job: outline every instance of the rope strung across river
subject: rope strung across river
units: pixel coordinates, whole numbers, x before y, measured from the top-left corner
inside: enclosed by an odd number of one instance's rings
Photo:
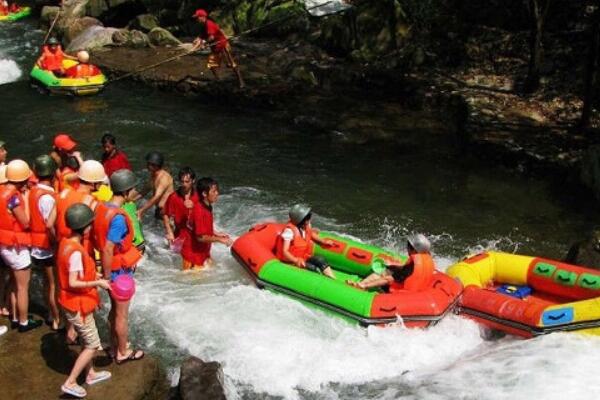
[[[125,74],[109,81],[107,84],[118,81],[133,75],[141,73],[159,66],[179,59],[186,56],[204,51],[204,49],[199,49],[197,50],[187,51],[181,54],[173,56],[159,62],[143,67],[142,68]],[[275,20],[263,25],[242,32],[227,39],[233,41],[238,39],[243,36],[280,23],[289,20],[297,15],[292,14]],[[334,2],[334,0],[331,0],[324,3],[307,8],[305,11],[308,12],[312,10],[326,6]],[[216,43],[209,43],[207,47],[212,47],[216,45]]]

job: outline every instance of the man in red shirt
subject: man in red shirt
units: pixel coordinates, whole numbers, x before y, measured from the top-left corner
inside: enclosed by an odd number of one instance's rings
[[[116,147],[116,138],[110,134],[106,134],[102,137],[101,142],[104,152],[102,156],[102,162],[106,174],[109,178],[115,171],[122,169],[132,170],[131,166],[125,153]]]
[[[194,205],[193,216],[193,221],[194,235],[199,243],[198,254],[199,258],[203,261],[201,265],[208,266],[212,264],[212,260],[210,254],[212,243],[220,243],[230,247],[234,242],[228,234],[214,231],[213,214],[213,206],[218,199],[219,193],[218,183],[212,178],[205,177],[198,180],[197,187],[197,192],[200,197],[200,202]]]
[[[192,215],[195,204],[198,204],[199,198],[194,188],[196,176],[193,170],[189,167],[183,167],[178,174],[180,185],[177,191],[171,193],[166,202],[163,211],[163,222],[166,233],[166,237],[173,250],[181,253],[183,270],[202,268],[205,260],[198,240],[194,237]],[[172,220],[174,229],[171,223]]]
[[[199,23],[203,25],[203,29],[200,35],[194,42],[194,46],[191,51],[203,48],[208,44],[211,50],[211,53],[208,58],[207,66],[212,72],[216,80],[220,79],[217,69],[221,66],[223,55],[226,57],[227,65],[234,70],[238,80],[240,88],[244,88],[245,84],[242,78],[239,68],[232,55],[230,46],[227,37],[216,23],[208,18],[208,13],[202,9],[197,9],[192,18],[196,19]]]

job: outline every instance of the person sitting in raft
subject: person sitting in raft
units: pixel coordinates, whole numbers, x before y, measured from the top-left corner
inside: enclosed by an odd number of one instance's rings
[[[393,290],[397,290],[401,289],[413,291],[419,291],[425,289],[429,285],[435,269],[435,265],[430,253],[431,243],[423,234],[416,234],[407,237],[407,250],[409,257],[406,263],[400,263],[391,259],[392,258],[382,257],[385,264],[382,270],[374,267],[375,272],[359,282],[355,282],[350,280],[346,281],[349,285],[362,289],[386,286]]]
[[[298,204],[292,207],[289,213],[290,219],[277,241],[276,254],[278,259],[286,263],[292,264],[300,268],[306,268],[315,272],[320,272],[331,278],[335,278],[333,271],[324,258],[313,255],[314,242],[327,247],[333,245],[332,241],[327,239],[323,240],[317,236],[318,231],[312,229],[310,222],[312,216],[312,212],[311,208]]]
[[[53,37],[48,40],[47,44],[42,47],[42,54],[39,58],[36,63],[39,68],[52,72],[55,75],[61,77],[65,75],[65,71],[63,67],[63,63],[64,59],[76,60],[76,58],[65,53],[57,39]]]
[[[101,73],[100,69],[94,65],[89,64],[89,59],[90,57],[88,51],[78,51],[77,56],[78,64],[68,68],[65,72],[66,77],[71,78],[83,78],[95,76],[100,75]]]
[[[9,14],[9,6],[7,2],[5,1],[0,1],[0,16],[5,16]]]

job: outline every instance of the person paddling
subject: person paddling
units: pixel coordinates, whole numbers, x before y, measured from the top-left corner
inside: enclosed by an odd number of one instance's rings
[[[292,264],[300,268],[305,268],[315,272],[320,272],[331,278],[335,278],[333,271],[324,258],[318,256],[314,256],[314,242],[327,247],[333,245],[332,241],[328,239],[324,240],[318,237],[317,231],[312,229],[310,222],[312,216],[312,212],[311,208],[298,204],[292,207],[289,213],[289,220],[285,228],[277,240],[276,251],[277,257],[282,261],[286,263]]]
[[[198,22],[202,25],[202,32],[199,37],[194,40],[192,51],[204,48],[208,45],[211,51],[207,62],[207,66],[213,74],[215,79],[220,80],[218,69],[221,67],[223,56],[226,58],[227,66],[233,69],[237,77],[240,88],[244,88],[245,84],[238,65],[234,60],[229,42],[226,36],[217,23],[208,18],[208,13],[203,9],[197,9],[192,16]]]
[[[57,252],[57,267],[60,286],[58,301],[63,309],[68,320],[75,329],[80,338],[83,348],[76,360],[68,377],[61,387],[62,392],[81,399],[87,395],[86,390],[77,383],[77,379],[81,373],[85,371],[85,382],[89,385],[93,385],[111,378],[111,372],[94,370],[92,362],[97,352],[101,347],[101,343],[94,318],[94,313],[100,305],[100,299],[97,288],[111,289],[108,279],[98,279],[96,271],[95,262],[83,246],[82,242],[84,236],[88,236],[94,219],[94,212],[86,205],[79,203],[71,206],[67,209],[66,216],[67,225],[72,233],[61,240]]]
[[[430,252],[431,245],[428,239],[422,234],[416,234],[407,237],[407,250],[409,257],[405,263],[400,263],[389,258],[384,258],[379,261],[375,272],[359,282],[349,281],[346,282],[352,286],[362,289],[367,289],[377,287],[388,286],[391,290],[400,289],[415,291],[419,291],[425,289],[429,284],[435,270],[435,264]]]
[[[39,68],[52,72],[55,76],[60,77],[65,76],[65,70],[62,62],[66,59],[77,60],[77,58],[69,55],[64,52],[60,44],[56,38],[52,37],[47,42],[47,44],[42,47],[42,53],[36,63]]]

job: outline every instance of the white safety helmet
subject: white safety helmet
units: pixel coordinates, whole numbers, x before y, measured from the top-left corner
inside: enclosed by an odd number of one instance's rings
[[[84,50],[82,50],[77,53],[77,58],[80,63],[88,63],[90,57],[88,52]]]
[[[431,244],[429,240],[422,234],[418,233],[419,234],[413,234],[408,236],[407,239],[408,244],[413,248],[419,253],[426,253],[430,252]]]

